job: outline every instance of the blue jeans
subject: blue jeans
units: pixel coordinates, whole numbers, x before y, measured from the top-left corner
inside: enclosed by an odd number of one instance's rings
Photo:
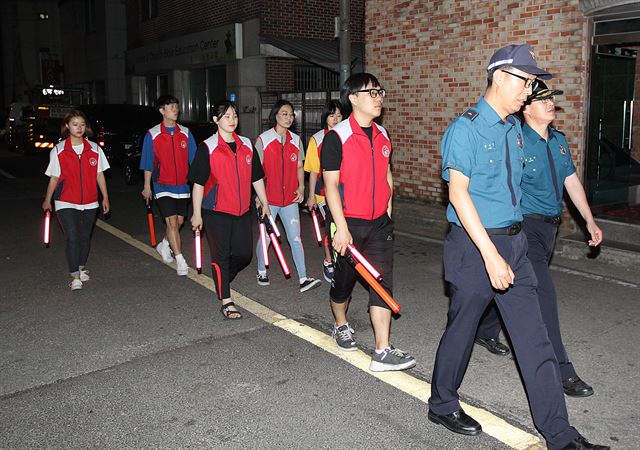
[[[306,270],[303,247],[301,241],[299,210],[297,202],[284,207],[269,205],[272,216],[275,220],[279,215],[284,227],[285,232],[291,249],[298,276],[301,280],[306,278]],[[258,239],[256,249],[258,272],[265,272],[266,268],[264,262],[264,255],[262,254],[261,239]],[[271,240],[267,235],[267,249]],[[277,257],[273,254],[272,261]],[[270,265],[273,266],[273,261]]]

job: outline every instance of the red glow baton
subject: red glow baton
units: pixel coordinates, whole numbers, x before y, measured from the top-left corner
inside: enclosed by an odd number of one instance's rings
[[[276,237],[280,237],[280,233],[276,225],[275,219],[270,215],[268,217],[272,228],[275,233]]]
[[[265,222],[260,222],[259,225],[260,232],[260,236],[262,251],[265,266],[267,267],[269,266],[269,262],[268,251],[266,240],[266,227],[264,223]]]
[[[380,273],[376,270],[352,244],[348,244],[347,247],[356,262],[362,264],[371,275],[378,281],[382,281],[382,277]]]
[[[44,231],[44,232],[43,240],[45,247],[49,248],[50,238],[50,227],[51,211],[47,209],[45,212]]]
[[[290,271],[285,259],[278,240],[274,232],[270,232],[271,243],[273,246],[282,269],[285,277],[290,277]]]
[[[198,274],[202,274],[202,266],[201,243],[201,236],[200,229],[196,229],[195,232],[195,247],[196,263],[196,267]]]
[[[317,214],[315,209],[312,209],[311,213],[317,242],[318,242],[318,246],[322,246],[322,238],[319,225]]]
[[[150,202],[146,204],[147,213],[150,236],[151,246],[154,247],[157,245],[155,230],[153,214],[152,209],[151,202]]]
[[[263,256],[265,267],[269,268],[268,245],[266,240],[267,236],[266,228],[265,219],[262,212],[262,207],[258,206],[256,210],[257,215],[257,219],[259,223],[260,236],[261,248]]]

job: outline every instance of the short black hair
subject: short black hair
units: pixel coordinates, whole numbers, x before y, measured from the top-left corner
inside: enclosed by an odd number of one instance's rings
[[[279,99],[273,106],[268,117],[268,120],[270,127],[275,127],[277,123],[276,116],[282,107],[289,105],[295,113],[295,109],[292,103],[289,100]],[[295,125],[295,120],[294,123]],[[292,127],[293,129],[293,124]]]
[[[321,117],[321,122],[322,128],[326,130],[327,126],[326,122],[329,115],[334,114],[338,111],[342,114],[343,108],[339,100],[331,100],[326,103],[323,111]]]
[[[158,98],[155,103],[156,110],[162,108],[166,105],[175,103],[179,104],[178,100],[175,96],[166,94],[168,95],[163,95]]]
[[[375,76],[369,73],[363,72],[361,73],[353,74],[342,84],[340,91],[340,101],[342,105],[342,109],[343,115],[347,116],[352,112],[352,107],[349,96],[364,88],[369,84],[376,88],[380,88],[381,84]]]
[[[221,100],[216,103],[212,108],[211,112],[213,117],[216,117],[219,121],[226,112],[231,107],[237,115],[238,111],[238,106],[233,102],[229,100]]]
[[[487,74],[487,88],[491,87],[493,81],[493,77],[495,73],[499,70],[511,70],[513,67],[510,65],[504,65],[493,68],[491,71],[490,70]]]

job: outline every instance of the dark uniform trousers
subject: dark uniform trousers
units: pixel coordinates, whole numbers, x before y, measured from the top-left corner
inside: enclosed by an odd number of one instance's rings
[[[453,225],[444,242],[444,264],[445,278],[450,284],[451,299],[446,328],[439,345],[433,374],[429,407],[435,414],[446,415],[460,409],[457,391],[461,383],[467,367],[479,321],[487,306],[494,298],[510,337],[528,397],[534,423],[546,440],[549,449],[561,448],[580,435],[570,426],[557,361],[542,318],[536,295],[537,281],[532,266],[527,257],[527,240],[523,232],[513,236],[495,235],[490,237],[499,252],[515,273],[515,284],[505,292],[498,292],[492,288],[480,253],[463,228]]]
[[[555,246],[558,225],[531,218],[525,216],[524,223],[524,229],[528,244],[528,257],[532,265],[538,281],[538,299],[542,316],[557,359],[559,364],[561,379],[566,380],[577,375],[573,366],[569,360],[562,340],[558,315],[557,298],[554,284],[549,269],[549,265]],[[500,332],[501,326],[497,310],[492,303],[487,309],[480,322],[476,337],[495,340]]]
[[[528,244],[528,257],[532,265],[538,281],[538,299],[542,316],[560,368],[560,374],[562,380],[577,376],[572,364],[569,360],[562,340],[558,315],[557,298],[554,284],[549,269],[549,265],[555,246],[558,225],[531,218],[525,217],[524,222],[524,229]]]

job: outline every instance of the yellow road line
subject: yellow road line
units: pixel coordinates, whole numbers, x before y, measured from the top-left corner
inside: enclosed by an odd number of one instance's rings
[[[294,320],[290,319],[239,293],[231,290],[232,299],[237,305],[266,322],[290,333],[345,361],[354,366],[425,403],[429,400],[430,384],[426,382],[415,378],[404,372],[371,372],[368,368],[371,360],[370,356],[361,350],[349,352],[345,352],[338,350],[331,336]],[[514,426],[484,409],[475,407],[461,402],[462,408],[482,425],[483,432],[511,447],[518,450],[539,450],[545,448],[544,443],[536,436]],[[163,261],[155,249],[124,232],[98,219],[97,226],[107,232],[157,260]],[[203,274],[197,274],[196,270],[190,268],[187,277],[209,290],[214,291],[213,279]],[[175,269],[175,262],[171,264]]]

